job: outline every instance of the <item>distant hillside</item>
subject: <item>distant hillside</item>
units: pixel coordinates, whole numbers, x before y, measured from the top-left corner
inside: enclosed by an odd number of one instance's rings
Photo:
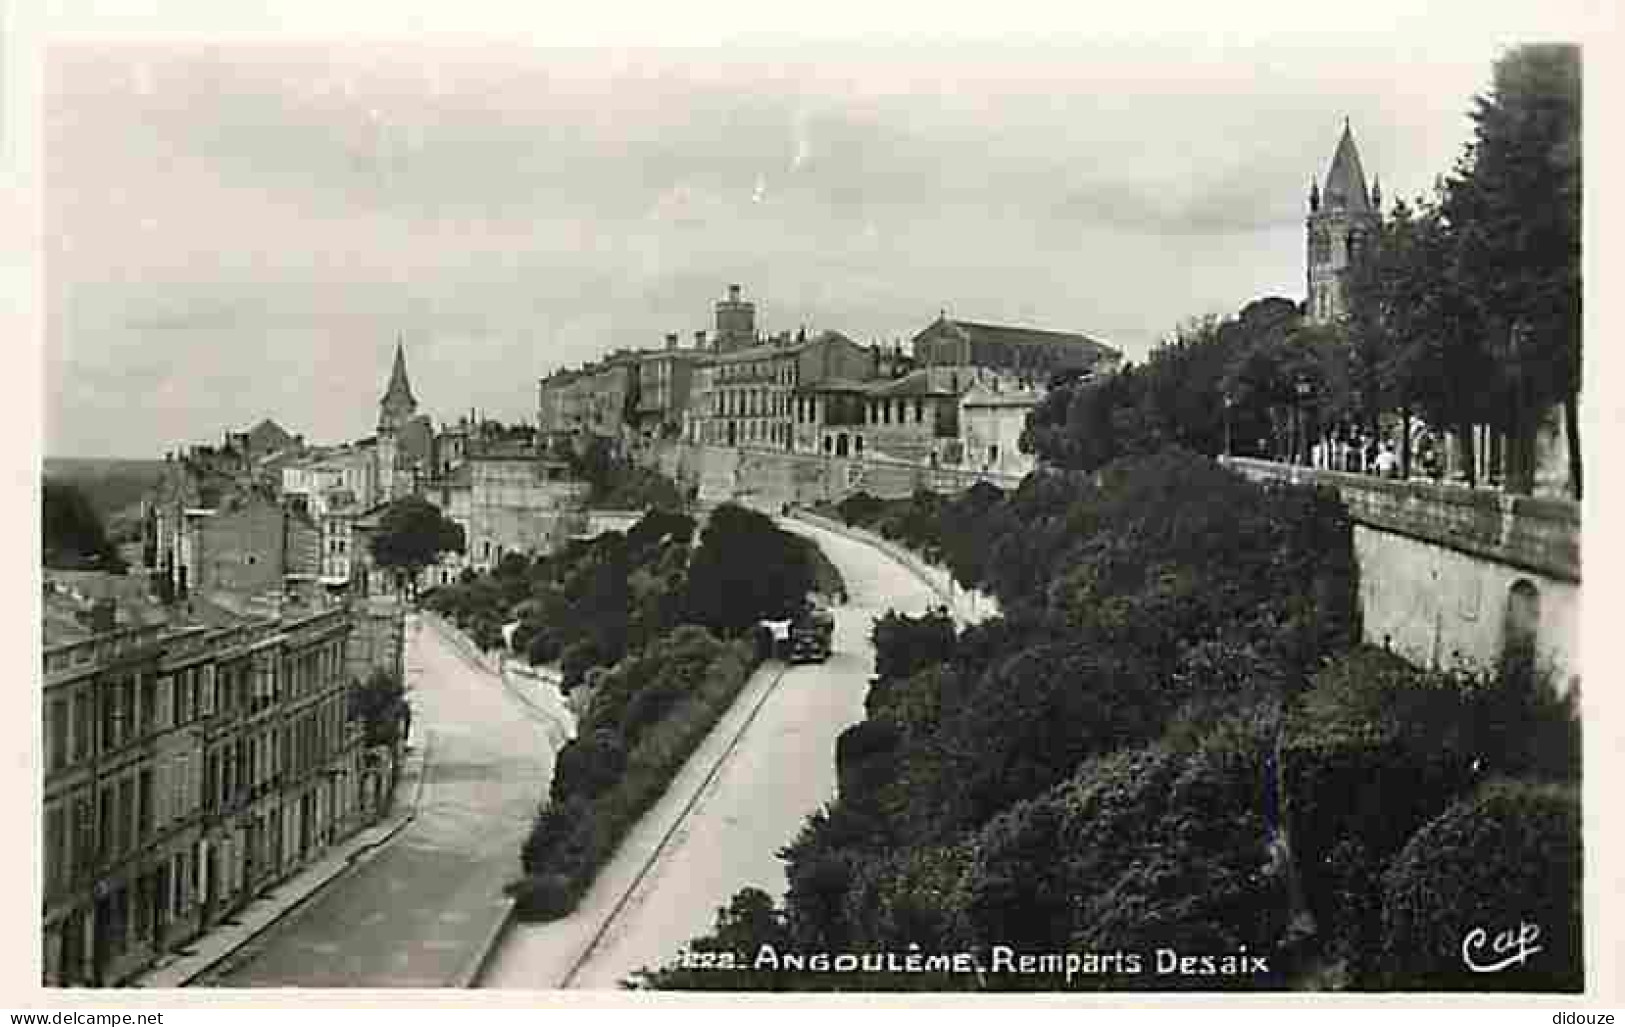
[[[166,462],[158,460],[60,458],[46,458],[44,462],[44,476],[47,481],[73,485],[82,493],[103,520],[107,521],[140,501],[160,480]]]

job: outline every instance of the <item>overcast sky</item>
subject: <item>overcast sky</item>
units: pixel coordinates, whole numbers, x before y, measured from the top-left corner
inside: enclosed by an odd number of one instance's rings
[[[863,341],[911,336],[945,308],[953,316],[1089,332],[1138,358],[1183,320],[1269,295],[1302,298],[1305,197],[1311,177],[1323,177],[1347,115],[1367,169],[1392,197],[1426,191],[1471,134],[1465,114],[1505,39],[1495,33],[1412,32],[1273,42],[940,40],[792,43],[759,36],[713,45],[618,49],[423,37],[410,44],[312,38],[65,39],[43,63],[46,454],[146,457],[269,417],[317,442],[370,434],[396,338],[403,338],[420,407],[442,421],[472,407],[507,420],[535,418],[535,378],[621,346],[656,346],[665,332],[705,329],[728,282],[742,282],[764,329],[835,328]]]

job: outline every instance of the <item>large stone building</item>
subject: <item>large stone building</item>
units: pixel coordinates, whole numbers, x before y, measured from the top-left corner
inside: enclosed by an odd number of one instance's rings
[[[796,448],[797,390],[823,382],[864,381],[875,376],[876,354],[836,331],[825,331],[812,338],[783,336],[765,344],[713,354],[696,376],[687,431],[688,441],[710,445],[772,448],[790,451]]]
[[[549,552],[575,529],[591,486],[571,476],[568,464],[545,457],[533,444],[474,443],[464,461],[443,478],[426,486],[424,496],[464,530],[466,552],[460,557],[448,557],[426,572],[426,585],[440,584],[455,577],[465,566],[481,572],[495,567],[507,553],[537,554]]]
[[[1044,398],[1045,390],[993,379],[974,384],[959,399],[959,425],[962,450],[958,462],[964,468],[1021,477],[1035,469],[1036,457],[1020,450],[1020,439],[1030,414]]]
[[[1322,189],[1312,180],[1306,224],[1307,276],[1307,317],[1316,324],[1332,324],[1349,313],[1344,278],[1364,243],[1376,233],[1381,219],[1380,182],[1368,189],[1358,150],[1347,120]]]
[[[635,366],[634,379],[633,428],[640,438],[646,440],[681,437],[692,397],[695,367],[707,359],[704,331],[696,332],[696,348],[690,349],[681,347],[678,333],[668,333],[664,349],[642,352]]]
[[[1045,384],[1051,374],[1068,371],[1103,374],[1115,371],[1122,361],[1121,351],[1083,334],[949,319],[945,313],[913,338],[914,361],[925,367],[961,368],[967,371],[990,370],[1027,377],[1037,384]]]
[[[357,444],[314,455],[291,463],[282,470],[282,492],[304,510],[319,528],[321,536],[319,577],[322,584],[332,588],[349,583],[354,552],[353,524],[356,517],[376,504],[380,495],[378,458],[375,444]]]
[[[265,419],[249,430],[240,432],[227,432],[224,441],[226,450],[238,454],[246,461],[252,463],[287,452],[296,452],[304,448],[303,435],[292,435],[271,419]]]
[[[360,725],[348,719],[346,641],[352,621],[343,607],[275,620],[262,620],[219,628],[142,627],[104,633],[44,650],[43,853],[43,976],[46,986],[117,986],[230,917],[263,890],[315,861],[328,846],[378,818],[387,799],[392,752],[365,749]]]
[[[538,434],[545,440],[594,436],[620,441],[632,420],[637,387],[638,355],[629,351],[616,351],[601,361],[575,369],[556,372],[538,382]]]

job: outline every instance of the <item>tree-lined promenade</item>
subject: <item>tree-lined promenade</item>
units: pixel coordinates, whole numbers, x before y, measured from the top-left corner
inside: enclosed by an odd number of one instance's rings
[[[1550,410],[1561,410],[1568,492],[1580,496],[1581,250],[1581,171],[1580,51],[1571,45],[1519,47],[1495,64],[1491,90],[1474,101],[1475,138],[1429,196],[1396,203],[1369,238],[1359,239],[1347,280],[1350,316],[1337,324],[1312,324],[1291,299],[1265,298],[1246,305],[1235,317],[1190,322],[1140,366],[1094,384],[1060,383],[1030,419],[1023,443],[1051,466],[1090,470],[1116,459],[1174,444],[1211,455],[1227,452],[1309,463],[1315,446],[1349,455],[1338,469],[1371,470],[1384,442],[1393,456],[1389,472],[1407,478],[1417,469],[1442,474],[1447,463],[1471,486],[1484,462],[1506,490],[1528,493],[1535,482],[1537,433]],[[1487,462],[1473,449],[1481,434],[1496,448]]]

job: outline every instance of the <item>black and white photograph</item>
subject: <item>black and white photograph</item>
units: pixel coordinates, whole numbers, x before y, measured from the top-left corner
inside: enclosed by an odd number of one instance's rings
[[[41,406],[33,724],[34,988],[203,993],[441,989],[547,993],[1541,995],[1573,1005],[1598,992],[1597,859],[1583,807],[1582,693],[1612,684],[1582,665],[1581,515],[1604,432],[1586,353],[1585,130],[1603,131],[1585,4],[1507,18],[1326,4],[1253,29],[1023,32],[873,31],[772,31],[701,4],[687,35],[563,39],[540,8],[495,32],[425,32],[376,10],[376,33],[311,20],[284,34],[162,20],[47,21],[37,54]]]

